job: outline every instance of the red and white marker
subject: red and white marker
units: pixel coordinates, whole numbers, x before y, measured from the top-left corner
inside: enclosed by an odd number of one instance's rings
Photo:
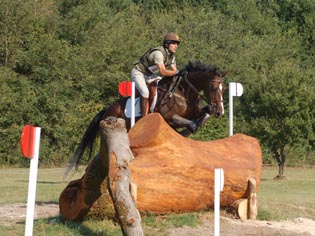
[[[20,142],[22,155],[25,157],[30,159],[30,171],[29,178],[28,193],[27,210],[26,217],[25,236],[33,236],[33,230],[34,216],[35,208],[36,190],[37,180],[38,166],[39,154],[40,140],[41,128],[28,125],[25,125],[22,131]]]
[[[131,122],[130,120],[131,127],[133,127],[135,123],[135,84],[134,82],[130,82],[124,81],[119,84],[119,93],[123,96],[131,96],[131,104],[130,102],[131,108]]]

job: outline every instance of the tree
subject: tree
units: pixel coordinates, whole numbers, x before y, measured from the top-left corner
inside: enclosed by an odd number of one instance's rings
[[[235,101],[235,120],[235,131],[250,134],[260,139],[266,148],[271,148],[271,142],[266,134],[249,126],[254,118],[262,124],[271,122],[265,118],[265,112],[272,114],[267,108],[260,105],[260,103],[275,99],[279,106],[284,106],[283,91],[279,92],[274,89],[268,100],[266,96],[268,80],[280,86],[290,82],[290,92],[299,91],[300,85],[292,83],[287,79],[295,77],[304,86],[313,86],[309,80],[314,78],[312,71],[314,67],[314,16],[313,11],[315,4],[311,1],[290,1],[268,0],[251,1],[241,0],[187,0],[183,1],[175,0],[144,1],[136,0],[69,0],[55,1],[51,0],[35,1],[0,1],[0,69],[1,85],[4,99],[0,102],[1,118],[1,131],[7,141],[2,141],[0,147],[3,152],[0,157],[7,158],[4,163],[13,163],[18,152],[14,148],[17,137],[10,127],[21,128],[27,122],[35,123],[43,127],[41,152],[48,157],[41,160],[46,163],[62,164],[68,159],[83,133],[79,128],[84,127],[98,111],[118,99],[117,84],[130,78],[130,71],[136,61],[148,48],[160,45],[166,31],[175,31],[180,35],[181,44],[177,52],[177,64],[181,69],[191,60],[199,59],[204,63],[217,65],[222,71],[228,71],[228,76],[225,82],[226,87],[230,81],[242,83],[245,90],[243,96]],[[296,104],[304,109],[296,113],[302,116],[299,127],[308,127],[306,138],[297,140],[299,148],[288,143],[284,149],[303,150],[314,152],[315,143],[310,131],[315,129],[308,121],[314,118],[314,96],[305,90],[306,97],[305,104]],[[193,138],[206,140],[220,138],[227,134],[227,116],[219,120],[209,120],[206,127],[196,134]],[[23,113],[27,111],[26,106],[31,107],[34,112]],[[224,101],[227,109],[227,92]],[[280,73],[280,66],[286,68]]]
[[[314,96],[307,87],[310,86],[311,77],[309,72],[303,71],[296,57],[294,59],[294,54],[290,56],[292,52],[278,46],[280,42],[290,48],[300,48],[293,41],[291,36],[290,41],[280,37],[277,44],[274,40],[275,46],[278,45],[276,49],[269,51],[270,54],[264,59],[267,59],[265,68],[256,68],[262,71],[256,73],[261,75],[251,83],[246,84],[246,95],[241,98],[241,102],[239,106],[243,113],[243,117],[240,118],[242,130],[249,133],[254,136],[258,137],[264,146],[271,150],[279,166],[278,178],[282,178],[284,166],[288,154],[295,146],[295,144],[302,144],[307,147],[314,138],[312,103]],[[306,73],[309,77],[305,78]],[[263,63],[262,59],[259,63]]]

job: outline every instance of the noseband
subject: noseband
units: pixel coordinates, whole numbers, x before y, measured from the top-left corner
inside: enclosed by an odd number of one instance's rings
[[[216,100],[212,101],[210,97],[210,102],[204,95],[200,94],[200,93],[196,88],[188,79],[188,71],[184,76],[184,80],[193,91],[207,103],[207,105],[211,106],[213,104],[211,103],[222,102],[222,100]],[[215,79],[217,80],[212,80],[209,82],[214,82],[223,83],[223,81],[221,80]]]

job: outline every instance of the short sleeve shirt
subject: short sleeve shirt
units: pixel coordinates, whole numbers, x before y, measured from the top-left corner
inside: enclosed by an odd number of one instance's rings
[[[154,61],[154,64],[163,64],[164,62],[164,58],[163,53],[159,50],[155,50],[157,51],[153,51],[152,54],[151,52],[149,56],[150,60]],[[175,65],[176,67],[176,61],[174,56],[173,59],[171,63],[171,65]]]

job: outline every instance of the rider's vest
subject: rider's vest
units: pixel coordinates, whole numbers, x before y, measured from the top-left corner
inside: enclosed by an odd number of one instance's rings
[[[140,59],[138,63],[136,63],[136,68],[140,71],[146,75],[151,75],[154,73],[148,68],[155,65],[155,62],[149,57],[150,53],[151,53],[157,50],[161,51],[163,55],[164,59],[164,64],[166,68],[168,68],[174,60],[175,56],[173,53],[168,53],[166,49],[162,46],[160,46],[158,47],[149,49],[148,51],[144,53],[144,54]]]

